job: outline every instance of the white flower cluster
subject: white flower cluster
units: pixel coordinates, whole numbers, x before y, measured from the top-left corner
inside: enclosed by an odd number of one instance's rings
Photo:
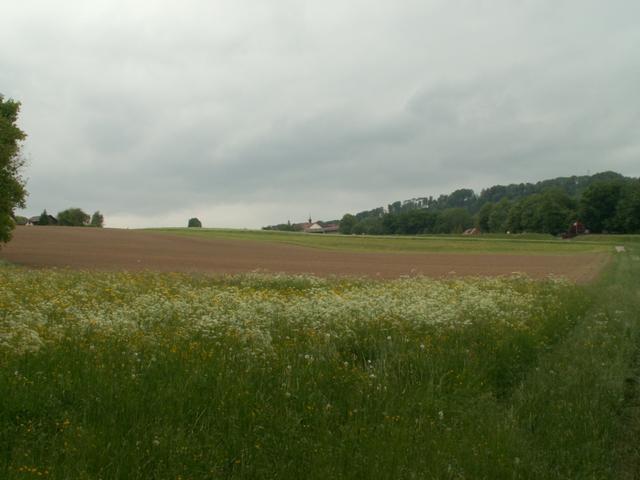
[[[201,339],[216,342],[232,341],[254,355],[269,355],[274,338],[302,335],[317,342],[330,342],[333,338],[357,336],[365,327],[377,326],[389,343],[395,341],[398,332],[453,328],[457,329],[480,323],[503,324],[511,328],[528,328],[528,324],[541,314],[542,305],[549,305],[569,285],[557,280],[539,282],[520,277],[506,278],[479,278],[439,281],[426,278],[408,278],[391,281],[323,280],[311,277],[275,275],[248,275],[222,278],[205,278],[171,274],[85,273],[46,271],[31,271],[2,267],[0,271],[0,352],[27,353],[69,339],[101,337],[109,340],[163,342],[170,338]],[[425,349],[419,340],[415,347]]]

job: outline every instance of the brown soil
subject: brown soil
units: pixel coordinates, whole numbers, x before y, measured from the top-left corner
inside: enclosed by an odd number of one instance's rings
[[[607,262],[610,256],[603,254],[586,254],[557,256],[547,255],[455,254],[430,253],[418,254],[360,253],[329,251],[304,247],[245,240],[229,240],[214,238],[196,238],[162,233],[113,229],[57,227],[18,227],[14,233],[14,239],[0,250],[0,258],[13,263],[33,267],[65,267],[88,270],[139,270],[211,273],[215,274],[259,271],[314,274],[319,276],[342,275],[392,278],[408,275],[425,275],[433,277],[474,275],[479,276],[507,275],[518,272],[539,278],[551,275],[561,275],[578,282],[591,281]]]

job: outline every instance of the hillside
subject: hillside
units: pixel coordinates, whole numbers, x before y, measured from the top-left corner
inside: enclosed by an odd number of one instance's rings
[[[346,234],[439,234],[460,233],[472,227],[477,227],[484,233],[542,233],[556,235],[567,231],[572,223],[579,221],[590,231],[596,233],[640,233],[640,182],[637,178],[627,177],[613,171],[605,171],[594,175],[559,177],[538,182],[491,186],[478,193],[470,189],[460,189],[437,197],[429,196],[394,202],[386,206],[344,215],[340,223],[340,232]],[[292,229],[288,223],[264,228],[274,230]]]

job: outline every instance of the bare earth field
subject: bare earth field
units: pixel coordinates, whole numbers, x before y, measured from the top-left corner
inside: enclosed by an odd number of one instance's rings
[[[257,272],[307,273],[321,276],[340,275],[392,278],[407,275],[424,275],[433,277],[456,276],[486,276],[507,275],[517,272],[540,278],[550,275],[559,275],[581,283],[591,281],[609,260],[610,255],[602,253],[567,255],[446,254],[442,253],[362,253],[334,251],[257,241],[191,237],[154,232],[107,229],[60,227],[18,227],[14,232],[14,239],[0,250],[0,259],[30,267],[63,267],[87,270],[144,270],[174,272],[196,272],[214,274]]]

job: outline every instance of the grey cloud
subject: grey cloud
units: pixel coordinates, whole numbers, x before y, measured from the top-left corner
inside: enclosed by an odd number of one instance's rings
[[[634,102],[640,72],[638,19],[640,4],[631,1],[599,2],[595,0],[462,2],[435,1],[280,2],[276,3],[190,0],[183,2],[68,2],[54,7],[47,1],[25,0],[4,6],[5,27],[0,33],[0,92],[23,101],[22,125],[30,136],[24,150],[29,154],[29,212],[78,205],[131,219],[154,215],[170,219],[175,213],[202,206],[246,205],[248,222],[253,226],[288,219],[291,211],[314,211],[325,218],[418,195],[436,195],[458,187],[478,188],[500,182],[523,181],[609,169],[638,176],[640,114]],[[265,210],[256,207],[265,204],[283,206]]]

